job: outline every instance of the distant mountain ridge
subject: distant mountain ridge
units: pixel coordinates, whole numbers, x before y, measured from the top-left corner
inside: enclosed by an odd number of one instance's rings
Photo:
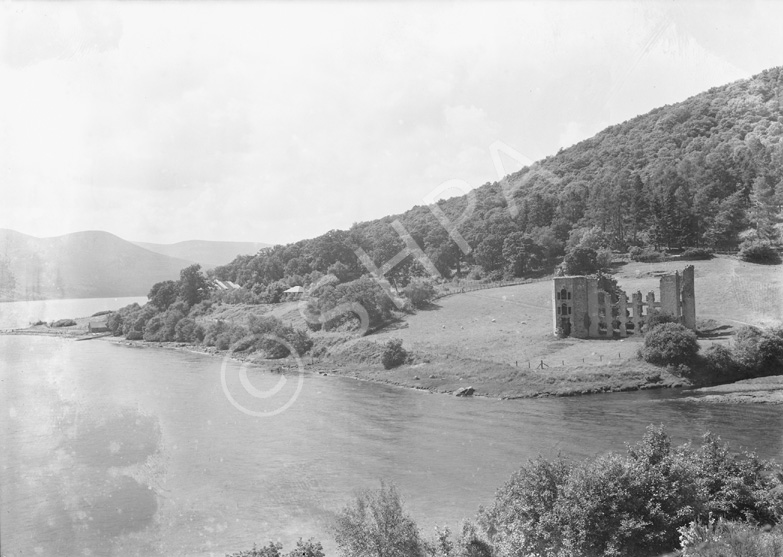
[[[178,279],[180,270],[194,263],[190,260],[167,256],[143,248],[107,232],[99,231],[86,231],[47,238],[40,238],[7,229],[0,229],[0,300],[5,301],[68,298],[146,296],[152,284],[165,280]]]
[[[143,242],[133,242],[135,245],[156,253],[200,263],[203,267],[208,268],[224,265],[232,261],[239,255],[255,255],[260,249],[271,246],[270,244],[251,242],[234,242],[199,240],[190,240],[171,244],[163,244]]]

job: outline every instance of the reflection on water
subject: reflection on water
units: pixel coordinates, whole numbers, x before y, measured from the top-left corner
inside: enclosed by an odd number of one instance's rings
[[[3,509],[2,538],[4,555],[40,554],[147,555],[222,555],[274,539],[291,547],[299,537],[317,537],[332,555],[331,519],[356,488],[376,486],[380,477],[397,482],[426,536],[436,524],[457,527],[461,519],[473,515],[522,462],[537,455],[592,456],[638,440],[649,423],[664,423],[676,442],[695,440],[708,428],[736,446],[757,450],[763,457],[783,457],[783,408],[768,406],[697,405],[680,400],[673,390],[552,399],[505,401],[449,397],[333,377],[307,376],[299,398],[286,412],[269,418],[252,417],[235,410],[221,389],[220,359],[179,352],[135,348],[99,341],[81,343],[49,338],[0,337],[0,380],[3,415],[0,433],[0,478]],[[271,389],[280,377],[253,367],[248,378],[260,389]]]

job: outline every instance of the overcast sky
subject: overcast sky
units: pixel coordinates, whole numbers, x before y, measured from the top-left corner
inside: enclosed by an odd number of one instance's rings
[[[657,106],[674,103],[702,91],[783,64],[783,3],[563,2],[502,2],[371,3],[346,2],[236,3],[100,3],[54,4],[4,3],[0,10],[0,100],[0,226],[43,237],[83,230],[105,230],[130,240],[167,243],[195,239],[286,243],[421,205],[445,181],[458,180],[475,187],[498,178],[489,147],[499,141],[523,156],[503,159],[507,173],[519,169],[521,160],[537,160]]]

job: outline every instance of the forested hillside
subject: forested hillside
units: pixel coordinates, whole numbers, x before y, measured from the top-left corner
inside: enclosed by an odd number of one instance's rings
[[[783,68],[774,68],[749,79],[711,89],[675,105],[665,106],[613,127],[497,182],[484,184],[468,195],[439,202],[436,207],[417,206],[403,214],[353,225],[348,231],[335,230],[314,239],[264,249],[254,256],[243,256],[214,271],[217,277],[238,282],[256,297],[289,284],[310,284],[328,272],[344,283],[375,269],[397,285],[405,285],[412,276],[438,274],[447,278],[471,269],[475,276],[519,275],[549,265],[569,248],[587,244],[594,248],[625,250],[635,246],[663,249],[686,247],[733,249],[745,238],[777,242],[776,224],[783,200]],[[397,255],[406,248],[412,253],[402,260]]]

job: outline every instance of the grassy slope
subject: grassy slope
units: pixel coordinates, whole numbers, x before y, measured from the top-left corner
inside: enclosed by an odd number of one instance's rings
[[[665,371],[637,360],[635,356],[642,339],[602,340],[556,339],[551,332],[551,282],[545,282],[479,291],[444,298],[431,308],[408,317],[404,323],[366,338],[381,343],[391,338],[401,338],[405,346],[430,361],[389,371],[376,366],[365,369],[347,371],[352,375],[438,391],[449,391],[471,384],[479,394],[498,396],[529,396],[539,393],[570,394],[600,390],[621,390],[653,385],[672,386],[682,382]],[[621,267],[615,276],[626,293],[654,290],[658,298],[658,276],[694,263],[696,270],[697,317],[705,330],[718,330],[718,335],[700,340],[703,347],[713,342],[727,342],[730,331],[745,323],[766,326],[780,324],[783,317],[783,274],[780,267],[747,264],[731,257],[719,257],[710,261],[649,263],[630,263]],[[542,359],[549,367],[540,370],[535,367]]]

